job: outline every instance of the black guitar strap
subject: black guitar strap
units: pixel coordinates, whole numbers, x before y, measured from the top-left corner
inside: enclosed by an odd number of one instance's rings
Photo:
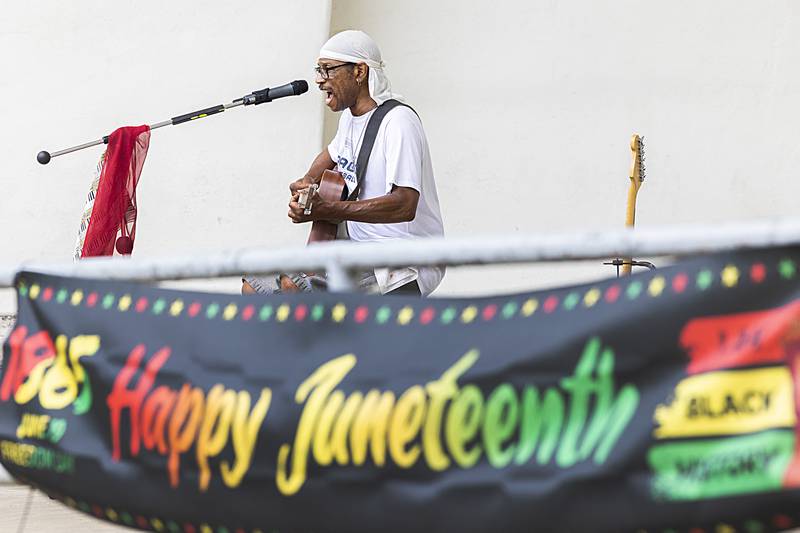
[[[349,201],[357,200],[360,191],[363,178],[366,174],[367,167],[371,153],[381,122],[388,112],[398,106],[405,106],[415,112],[411,107],[394,99],[390,99],[378,106],[370,118],[367,125],[362,145],[360,147],[356,165],[356,175],[357,183],[351,194],[345,198]]]

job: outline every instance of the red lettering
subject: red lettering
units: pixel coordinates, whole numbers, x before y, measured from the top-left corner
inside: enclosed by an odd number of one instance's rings
[[[10,335],[8,341],[10,348],[10,356],[5,365],[2,385],[0,385],[0,400],[4,401],[8,401],[12,394],[18,387],[22,383],[22,379],[18,377],[20,375],[21,355],[21,348],[28,331],[25,326],[21,326],[14,329]],[[16,381],[16,386],[13,385]]]
[[[130,410],[131,429],[130,444],[131,455],[137,455],[140,448],[140,412],[142,404],[147,393],[152,386],[157,374],[170,356],[171,350],[167,347],[160,349],[147,364],[135,387],[128,388],[141,363],[146,351],[145,345],[139,344],[131,351],[123,368],[116,377],[112,390],[106,400],[110,411],[112,438],[112,457],[113,461],[119,461],[121,456],[120,443],[120,427],[122,410],[126,408]]]
[[[56,354],[52,339],[47,331],[40,331],[24,341],[22,348],[22,362],[20,370],[20,374],[17,378],[13,387],[14,393],[38,364],[49,359],[54,359]]]
[[[11,392],[16,396],[17,392],[30,376],[33,369],[41,363],[49,362],[47,366],[55,359],[55,350],[51,337],[47,331],[41,331],[24,340],[22,344],[20,358],[17,368],[10,383]],[[18,400],[22,403],[27,403],[34,396],[40,385],[44,369],[37,373],[35,379],[36,383],[31,384],[32,388],[23,400]]]
[[[176,401],[176,392],[165,386],[158,386],[145,402],[142,411],[142,432],[143,442],[146,449],[151,450],[157,445],[159,453],[166,455],[168,450],[165,435],[165,428],[167,419]]]
[[[169,432],[170,450],[167,467],[172,487],[177,487],[179,483],[179,476],[180,454],[186,452],[194,441],[203,415],[205,404],[205,396],[200,388],[190,388],[189,384],[184,384],[180,391],[175,409],[169,424]]]

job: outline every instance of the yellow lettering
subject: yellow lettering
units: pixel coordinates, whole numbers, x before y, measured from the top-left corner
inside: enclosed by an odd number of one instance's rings
[[[14,395],[14,399],[17,404],[26,404],[38,394],[45,372],[53,363],[55,357],[51,357],[36,364],[27,377],[24,383],[21,384]]]
[[[200,472],[199,481],[199,487],[201,491],[207,491],[210,481],[211,475],[208,463],[208,456],[215,456],[220,453],[227,443],[236,400],[236,393],[232,390],[226,390],[223,385],[218,384],[211,388],[207,396],[205,414],[199,432],[196,447],[197,460]]]
[[[94,355],[99,350],[100,344],[100,337],[97,335],[82,335],[71,338],[69,348],[69,359],[72,366],[74,375],[77,382],[82,383],[85,381],[85,371],[79,361],[80,358]]]
[[[417,385],[410,388],[399,398],[390,422],[389,441],[389,447],[392,458],[397,465],[403,468],[410,468],[416,461],[420,453],[420,447],[416,443],[406,450],[406,445],[415,438],[421,428],[425,413],[426,396],[423,387]]]
[[[469,468],[477,462],[482,452],[479,444],[475,444],[469,451],[466,446],[475,436],[480,428],[483,415],[483,396],[479,388],[474,385],[467,385],[461,390],[453,401],[447,417],[445,436],[448,447],[456,462],[463,468]]]
[[[67,344],[67,337],[59,334],[55,343],[57,355],[53,366],[47,370],[44,376],[39,394],[40,404],[46,409],[63,409],[72,403],[77,396],[78,387],[76,379],[68,365],[66,352]]]
[[[0,444],[0,454],[4,460],[6,460],[20,466],[28,466],[36,449],[33,445],[25,444],[20,444],[9,441],[2,441]]]
[[[355,392],[349,395],[335,423],[331,440],[331,445],[332,451],[337,462],[341,465],[346,465],[349,459],[349,454],[347,446],[347,437],[356,414],[363,401],[363,394],[359,392]]]
[[[330,438],[334,422],[337,418],[337,414],[344,402],[344,393],[340,391],[334,391],[330,396],[321,411],[318,424],[314,432],[313,443],[313,455],[318,464],[325,466],[329,465],[333,459],[333,450]]]
[[[306,479],[307,457],[317,420],[329,394],[356,364],[356,357],[352,354],[347,354],[332,360],[321,366],[299,386],[295,396],[295,401],[300,404],[306,402],[298,426],[293,451],[291,445],[283,444],[279,450],[276,478],[276,484],[280,492],[285,495],[291,495],[298,491]],[[288,472],[288,461],[292,453],[292,472]]]
[[[17,438],[21,439],[29,437],[40,439],[45,437],[47,428],[51,417],[47,415],[40,415],[25,413],[22,417],[21,422],[16,431]]]
[[[426,389],[430,398],[428,411],[423,432],[423,449],[426,461],[429,467],[436,471],[445,470],[450,464],[450,460],[442,449],[440,438],[444,406],[458,391],[457,380],[474,365],[479,356],[479,351],[473,349],[460,358],[456,363],[443,373],[439,380],[428,382]]]
[[[395,401],[395,395],[390,391],[382,393],[374,389],[368,392],[360,408],[356,414],[350,434],[350,445],[352,452],[352,460],[355,465],[361,465],[365,462],[368,442],[371,450],[373,461],[376,466],[383,466],[385,462],[386,440],[390,417]]]
[[[270,388],[263,388],[258,401],[250,414],[250,395],[245,391],[239,391],[236,409],[233,418],[233,440],[235,457],[233,469],[226,462],[221,462],[221,472],[224,483],[231,488],[237,487],[241,482],[250,465],[260,426],[268,411],[271,400],[271,392]]]

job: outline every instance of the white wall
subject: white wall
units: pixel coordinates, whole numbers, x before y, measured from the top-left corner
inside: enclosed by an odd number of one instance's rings
[[[233,4],[208,0],[144,1],[3,1],[0,19],[0,262],[6,264],[31,259],[71,259],[80,215],[101,147],[59,157],[42,167],[34,158],[41,149],[54,151],[99,138],[119,126],[158,122],[177,115],[226,102],[267,86],[276,86],[295,79],[311,80],[317,51],[329,32],[330,0]],[[304,242],[305,228],[294,227],[286,216],[287,184],[306,170],[308,155],[320,151],[323,101],[315,92],[249,108],[237,108],[201,121],[155,130],[137,194],[140,205],[135,255],[146,256],[243,246]],[[221,290],[239,290],[237,279],[217,284]],[[0,300],[0,313],[12,304],[8,290]]]
[[[553,0],[509,1],[333,0],[332,32],[352,28],[367,30],[381,47],[392,84],[419,111],[429,137],[448,235],[541,232],[623,226],[632,132],[645,135],[648,175],[639,196],[637,226],[690,222],[713,222],[797,214],[800,100],[800,3],[793,1],[689,1],[591,0],[560,2]],[[437,295],[539,286],[612,274],[608,267],[596,264],[530,268],[450,270]],[[325,132],[332,136],[335,118],[328,114]]]
[[[453,0],[333,0],[301,0],[297,2],[259,2],[241,6],[208,1],[71,2],[4,2],[0,28],[0,263],[69,258],[89,181],[101,148],[60,157],[43,167],[34,161],[39,149],[55,150],[94,139],[121,125],[150,123],[236,98],[252,90],[298,78],[311,79],[310,69],[327,34],[346,28],[361,28],[372,34],[382,48],[393,84],[421,114],[430,140],[448,235],[455,236],[621,227],[624,217],[631,133],[645,134],[648,176],[639,198],[637,225],[648,226],[677,222],[712,222],[794,214],[800,182],[792,178],[800,162],[797,126],[800,115],[800,4],[792,0],[647,2],[623,0],[465,2]],[[294,244],[303,241],[307,228],[291,226],[285,215],[286,182],[304,172],[322,139],[322,102],[313,87],[309,94],[154,132],[139,191],[140,209],[136,255],[147,256],[247,245]],[[609,268],[594,263],[524,268],[450,269],[437,295],[513,290],[611,275]],[[236,279],[212,284],[222,290],[237,290]],[[336,119],[327,113],[327,138],[331,138]],[[7,293],[0,295],[0,313],[11,304]]]

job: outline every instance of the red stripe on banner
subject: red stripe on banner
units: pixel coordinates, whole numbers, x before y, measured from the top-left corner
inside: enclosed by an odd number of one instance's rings
[[[800,351],[800,301],[796,301],[784,306],[770,310],[691,319],[681,331],[680,344],[687,352],[691,360],[687,368],[690,374],[722,369],[769,363],[785,362],[789,356]]]

